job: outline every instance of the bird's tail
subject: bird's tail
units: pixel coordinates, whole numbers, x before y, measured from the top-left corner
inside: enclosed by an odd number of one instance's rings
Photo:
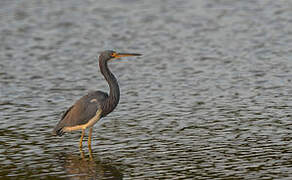
[[[62,136],[65,132],[63,131],[63,127],[60,127],[58,124],[54,129],[52,133],[52,135],[58,136]]]
[[[64,112],[61,119],[57,125],[54,129],[52,133],[53,135],[58,136],[62,136],[65,132],[63,130],[65,122],[64,121],[66,116],[74,106],[75,105],[71,106],[65,113]]]

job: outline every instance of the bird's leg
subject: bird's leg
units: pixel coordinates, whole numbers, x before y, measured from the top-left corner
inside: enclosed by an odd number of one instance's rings
[[[79,145],[79,148],[82,149],[82,142],[84,137],[85,131],[85,129],[82,129],[82,132]]]
[[[91,161],[93,159],[92,155],[91,142],[92,133],[93,127],[91,127],[89,131],[88,143],[89,155]]]
[[[93,159],[91,146],[87,147],[89,148],[89,156],[91,162]]]
[[[101,115],[102,111],[101,109],[98,109],[97,113],[96,111],[96,116],[89,121],[90,122],[86,124],[86,127],[90,127],[88,138],[88,147],[91,148],[91,141],[93,126],[96,122],[100,120]]]
[[[92,132],[93,128],[91,126],[90,128],[88,138],[88,148],[91,149],[91,140]]]

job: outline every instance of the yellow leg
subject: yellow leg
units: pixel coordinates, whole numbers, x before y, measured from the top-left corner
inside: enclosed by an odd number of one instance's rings
[[[89,157],[92,162],[93,159],[91,146],[89,146]]]
[[[93,159],[92,155],[91,142],[92,132],[93,128],[91,127],[89,131],[88,142],[89,156],[91,161]]]
[[[88,146],[91,150],[91,142],[92,132],[93,128],[91,127],[89,131],[88,140]]]
[[[80,150],[82,147],[82,142],[84,137],[85,131],[85,129],[82,129],[82,132],[79,145]]]

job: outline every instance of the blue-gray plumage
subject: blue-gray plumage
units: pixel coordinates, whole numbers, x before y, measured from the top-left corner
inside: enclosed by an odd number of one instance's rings
[[[82,147],[82,142],[84,134],[84,130],[89,127],[90,129],[88,144],[90,147],[91,139],[92,127],[100,118],[104,117],[114,110],[119,102],[120,96],[120,92],[118,83],[115,77],[109,69],[107,64],[109,60],[116,58],[128,56],[139,56],[142,54],[124,53],[117,53],[113,51],[105,51],[100,54],[99,59],[99,65],[101,73],[102,73],[109,85],[110,91],[109,96],[107,93],[100,91],[89,92],[89,93],[81,98],[65,112],[61,119],[55,128],[53,133],[60,136],[67,132],[81,129],[82,133],[80,141],[80,147]]]
[[[96,113],[100,106],[99,102],[104,102],[108,97],[109,96],[105,93],[100,91],[96,91],[94,92],[90,92],[86,95],[81,98],[65,112],[60,121],[54,130],[56,135],[62,136],[64,132],[64,131],[61,130],[65,127],[70,127],[78,125],[86,124],[90,119],[94,117]]]

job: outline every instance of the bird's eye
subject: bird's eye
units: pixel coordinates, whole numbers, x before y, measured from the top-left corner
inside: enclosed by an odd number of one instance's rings
[[[113,53],[112,52],[111,57],[115,58],[113,57],[116,57],[116,53]]]

